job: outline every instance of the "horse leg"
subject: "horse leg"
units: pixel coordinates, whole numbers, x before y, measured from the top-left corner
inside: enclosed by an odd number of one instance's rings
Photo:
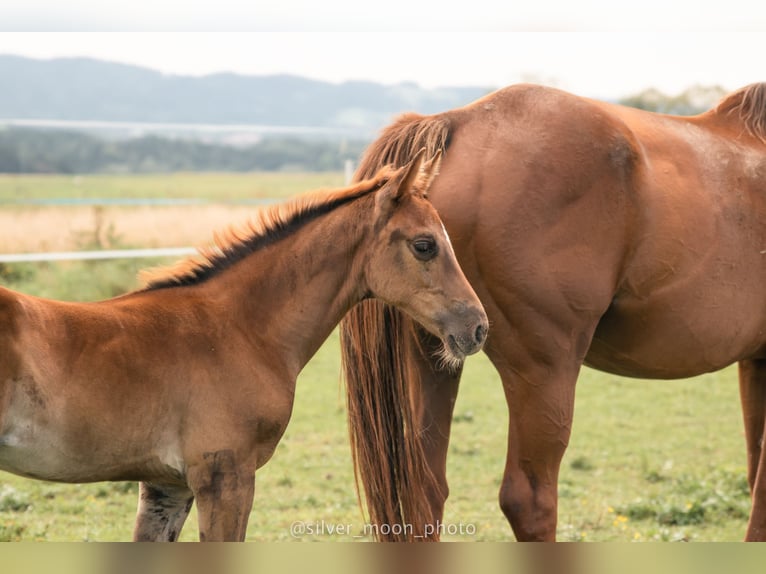
[[[186,487],[152,485],[142,481],[139,485],[139,497],[138,510],[133,535],[133,541],[173,542],[177,539],[190,510],[194,499],[190,490]]]
[[[559,468],[569,440],[573,411],[573,394],[576,377],[567,372],[545,377],[544,381],[535,385],[530,376],[508,369],[499,369],[509,407],[509,425],[507,455],[503,480],[499,494],[499,503],[519,541],[554,541],[556,536],[557,514],[557,493]]]
[[[189,483],[197,503],[200,541],[244,541],[249,515],[252,508],[254,493],[255,465],[243,465],[238,463],[232,450],[223,450],[204,454],[201,462],[191,467],[187,474]]]
[[[569,440],[573,418],[575,384],[590,338],[586,333],[581,337],[572,337],[572,330],[558,328],[541,317],[527,315],[519,330],[517,322],[512,323],[499,313],[493,313],[493,323],[485,351],[500,375],[509,409],[507,457],[504,475],[499,494],[499,503],[518,541],[552,541],[556,538],[558,481],[559,468]]]
[[[752,508],[747,530],[746,540],[753,541],[761,541],[766,540],[766,457],[762,447],[764,439],[764,423],[766,416],[766,361],[760,360],[746,360],[739,363],[739,371],[740,393],[744,422],[747,451],[748,481],[751,493],[752,503]]]
[[[499,503],[519,541],[554,541],[556,536],[557,514],[557,493],[559,468],[570,437],[573,413],[576,372],[540,373],[521,372],[505,365],[496,365],[502,380],[509,408],[509,426],[506,464],[499,496]]]
[[[421,438],[428,466],[436,480],[435,488],[430,491],[428,496],[432,515],[429,523],[433,525],[442,522],[444,507],[449,491],[446,473],[446,464],[453,412],[463,366],[456,369],[440,369],[437,352],[443,343],[437,338],[419,328],[420,347],[424,352],[417,351],[412,354],[419,376],[420,385],[412,391],[416,394],[418,434]],[[438,540],[438,531],[434,537]]]

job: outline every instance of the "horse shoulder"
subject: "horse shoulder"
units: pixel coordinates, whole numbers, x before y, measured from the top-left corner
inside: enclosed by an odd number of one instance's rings
[[[21,305],[19,301],[19,295],[7,289],[0,287],[0,447],[8,437],[4,437],[5,428],[7,424],[6,415],[14,390],[15,382],[18,378],[21,361],[18,338]]]
[[[13,347],[12,343],[16,339],[18,332],[24,309],[22,300],[25,296],[0,286],[0,369],[2,369],[4,364],[8,361],[10,352]],[[0,375],[0,383],[2,378]]]

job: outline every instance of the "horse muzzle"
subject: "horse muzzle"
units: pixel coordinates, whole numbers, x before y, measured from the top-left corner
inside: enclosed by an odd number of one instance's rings
[[[483,310],[475,308],[464,314],[470,316],[464,316],[457,327],[447,328],[443,340],[449,352],[457,359],[461,360],[466,356],[474,354],[481,350],[486,340],[488,332],[488,321],[486,315]]]

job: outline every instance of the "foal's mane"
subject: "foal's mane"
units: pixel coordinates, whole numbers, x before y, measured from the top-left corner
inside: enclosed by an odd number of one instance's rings
[[[748,133],[766,143],[766,82],[751,84],[734,92],[722,99],[716,107],[714,112],[724,115],[737,114],[739,119],[743,122]]]
[[[389,166],[376,171],[374,176],[358,182],[346,188],[308,192],[292,200],[259,209],[245,225],[231,226],[213,235],[213,245],[198,248],[198,254],[169,267],[145,270],[141,275],[146,284],[145,290],[153,290],[171,287],[199,284],[245,258],[250,254],[290,235],[307,223],[333,210],[380,188],[390,179],[395,170]]]

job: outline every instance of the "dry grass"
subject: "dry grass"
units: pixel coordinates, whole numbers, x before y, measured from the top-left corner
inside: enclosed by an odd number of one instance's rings
[[[89,247],[115,247],[115,242],[122,246],[151,248],[158,247],[193,246],[206,243],[214,230],[245,221],[257,207],[232,203],[275,198],[284,199],[310,190],[341,187],[344,181],[342,172],[320,173],[193,173],[112,176],[108,175],[68,176],[0,175],[0,253],[35,252],[77,250]],[[208,204],[181,206],[131,206],[109,205],[116,199],[159,199],[187,199],[209,201]],[[50,199],[103,201],[104,207],[67,205],[45,206],[22,206],[23,202],[52,200]]]
[[[215,231],[231,224],[246,221],[256,208],[252,206],[202,205],[198,206],[140,207],[37,207],[0,210],[0,253],[17,253],[78,250],[86,246],[114,247],[115,241],[124,246],[153,248],[164,247],[196,246],[207,242]]]

